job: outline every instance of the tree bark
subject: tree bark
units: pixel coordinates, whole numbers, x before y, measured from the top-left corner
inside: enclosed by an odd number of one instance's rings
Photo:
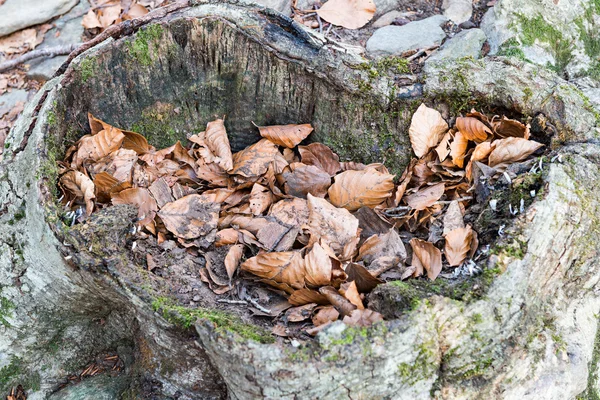
[[[19,382],[27,387],[30,399],[75,398],[75,393],[109,399],[114,392],[125,398],[232,399],[274,398],[385,398],[404,399],[449,398],[563,399],[594,392],[598,386],[596,349],[598,301],[600,146],[597,137],[597,114],[575,88],[548,71],[502,59],[464,60],[429,66],[419,85],[399,86],[386,68],[379,70],[348,48],[308,31],[291,20],[266,9],[231,0],[196,2],[129,29],[123,29],[71,60],[63,73],[47,83],[29,104],[11,132],[0,170],[0,395]],[[339,322],[317,336],[314,344],[258,343],[205,319],[191,320],[194,331],[178,325],[186,311],[156,301],[169,284],[145,272],[131,256],[131,209],[119,208],[99,225],[68,228],[63,221],[52,193],[56,177],[56,163],[68,146],[87,130],[87,111],[114,125],[142,132],[157,146],[172,144],[224,114],[232,146],[237,150],[258,139],[251,122],[258,125],[312,122],[318,140],[328,144],[343,157],[371,162],[384,160],[394,172],[400,172],[411,156],[406,126],[420,101],[447,109],[466,99],[532,116],[543,113],[548,124],[539,131],[556,133],[546,140],[562,158],[546,165],[543,194],[506,229],[507,235],[482,275],[467,285],[469,295],[458,299],[430,289],[405,294],[400,286],[382,285],[372,297],[390,320],[371,330],[352,329]],[[126,365],[119,378],[92,378],[57,391],[67,375],[80,373],[98,354],[116,352]],[[411,296],[428,300],[411,310]]]

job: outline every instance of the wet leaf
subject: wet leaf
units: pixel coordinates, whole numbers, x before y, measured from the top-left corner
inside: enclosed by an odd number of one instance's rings
[[[456,120],[456,127],[466,140],[470,140],[479,143],[486,141],[492,133],[490,129],[482,122],[476,118],[472,117],[458,117]]]
[[[170,203],[165,204],[158,213],[168,231],[180,238],[187,239],[193,239],[208,235],[212,231],[217,227],[218,215],[220,204],[209,201],[200,195],[196,194],[192,194]]]
[[[354,310],[350,315],[343,318],[343,322],[347,325],[351,326],[364,327],[368,327],[378,322],[383,321],[383,316],[379,313],[375,311],[367,309],[362,310]]]
[[[359,236],[358,225],[358,221],[348,210],[341,208],[337,208],[327,201],[308,194],[308,203],[309,215],[308,228],[311,234],[323,240],[337,255],[341,254],[345,246],[354,240]]]
[[[245,261],[241,266],[242,270],[249,272],[262,278],[268,279],[280,283],[285,283],[296,289],[300,289],[304,287],[304,281],[306,273],[304,261],[300,252],[290,251],[292,252],[282,252],[262,253]]]
[[[288,148],[294,148],[313,131],[313,127],[309,124],[303,124],[299,125],[291,124],[289,125],[257,126],[261,136],[280,146]]]
[[[437,146],[448,129],[448,125],[441,115],[438,111],[427,107],[422,103],[413,115],[409,129],[409,135],[413,150],[417,157],[421,157],[427,153],[430,149]]]
[[[112,205],[123,204],[130,204],[136,206],[138,209],[138,217],[140,225],[145,225],[151,222],[154,218],[158,209],[157,203],[156,202],[147,189],[141,188],[131,188],[112,195]]]
[[[466,227],[454,229],[446,234],[445,237],[446,243],[444,249],[446,258],[450,266],[458,266],[465,260],[469,252],[473,233],[471,226],[467,225]]]
[[[332,264],[329,256],[321,246],[316,242],[313,247],[306,255],[304,260],[305,262],[306,273],[305,280],[307,284],[315,287],[324,286],[331,284],[332,268]]]
[[[525,160],[532,154],[543,146],[543,144],[533,141],[525,139],[513,137],[494,141],[495,146],[489,156],[489,166],[496,168],[500,165],[506,166],[513,163]]]
[[[86,206],[86,215],[90,216],[94,208],[95,190],[95,186],[91,179],[81,172],[71,170],[62,175],[60,179],[60,183],[64,191],[68,192],[73,198],[84,201]]]
[[[295,168],[293,172],[285,172],[281,175],[285,181],[285,193],[296,197],[305,198],[308,193],[310,193],[314,196],[319,197],[325,197],[327,194],[327,190],[331,185],[331,179],[329,174],[314,166],[310,165],[300,165]]]
[[[321,8],[317,10],[317,14],[327,22],[350,29],[356,29],[360,28],[369,22],[373,17],[376,11],[376,7],[373,0],[328,0]]]
[[[342,169],[339,160],[339,156],[333,152],[330,148],[320,143],[312,143],[306,146],[299,146],[298,150],[301,156],[301,163],[308,165],[312,165],[326,172],[331,176],[335,175]]]
[[[362,206],[373,208],[382,203],[392,195],[394,187],[393,179],[394,175],[379,172],[374,169],[369,168],[361,171],[346,171],[341,173],[334,178],[335,181],[328,191],[330,202],[337,207],[342,207],[352,211],[358,210]]]
[[[244,245],[240,244],[232,245],[225,258],[224,262],[226,269],[230,282],[238,267],[244,252]]]
[[[435,280],[441,271],[442,267],[441,252],[431,243],[419,239],[413,238],[410,242],[413,252],[412,264],[419,270],[420,267],[426,269],[429,280]]]
[[[416,210],[423,210],[435,204],[441,197],[444,193],[445,189],[445,183],[438,183],[434,185],[426,187],[413,194],[404,197],[407,204],[412,208]]]

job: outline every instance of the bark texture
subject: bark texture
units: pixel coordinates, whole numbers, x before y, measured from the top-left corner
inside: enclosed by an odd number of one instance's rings
[[[110,38],[75,58],[63,74],[48,82],[31,102],[11,132],[0,170],[0,395],[15,383],[26,384],[32,399],[108,398],[205,399],[381,398],[406,399],[449,398],[568,399],[585,392],[592,396],[599,386],[595,345],[597,334],[600,227],[598,114],[579,91],[553,74],[528,65],[514,65],[502,59],[465,60],[429,67],[424,85],[397,86],[384,70],[375,77],[364,68],[367,60],[271,11],[237,2],[204,1],[164,16],[149,25]],[[319,136],[315,138],[332,146],[342,156],[372,161],[384,159],[393,168],[400,169],[411,156],[406,127],[412,110],[423,100],[448,109],[468,98],[528,115],[544,113],[553,136],[546,139],[563,157],[545,168],[543,193],[509,228],[485,274],[467,288],[474,293],[488,285],[487,292],[459,300],[430,291],[406,292],[404,285],[385,285],[378,289],[382,312],[394,318],[375,329],[352,329],[338,322],[308,345],[264,344],[244,339],[238,332],[205,320],[192,321],[195,331],[177,326],[185,310],[162,304],[164,313],[155,313],[158,282],[126,256],[130,246],[131,210],[124,208],[106,219],[107,232],[65,229],[52,200],[56,163],[68,145],[85,131],[88,111],[114,125],[140,130],[157,145],[170,144],[203,127],[207,121],[224,115],[233,147],[238,149],[257,139],[250,122],[260,125],[311,122]],[[120,378],[97,377],[53,393],[67,375],[77,373],[103,351],[116,351],[127,365]],[[405,307],[416,297],[424,299],[411,310]]]

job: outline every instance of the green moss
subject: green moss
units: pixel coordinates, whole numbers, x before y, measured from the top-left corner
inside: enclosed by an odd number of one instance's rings
[[[483,320],[482,315],[478,313],[471,315],[471,321],[472,319],[473,323],[478,324],[482,322]]]
[[[152,65],[154,54],[150,52],[150,47],[152,43],[156,43],[161,39],[164,30],[162,26],[158,24],[152,24],[145,28],[138,31],[135,35],[133,41],[128,42],[126,46],[129,56],[143,66],[147,66]]]
[[[9,385],[20,375],[22,374],[23,368],[21,358],[13,357],[10,363],[0,369],[0,391],[4,391],[8,389]]]
[[[331,339],[330,344],[334,346],[342,346],[350,344],[354,342],[358,337],[367,338],[368,336],[368,329],[365,327],[347,327],[343,332],[340,338],[336,339]]]
[[[527,242],[526,242],[516,238],[507,243],[498,243],[491,249],[490,253],[496,255],[504,255],[512,258],[523,259],[527,251]]]
[[[544,20],[543,16],[539,15],[533,18],[529,18],[521,14],[516,14],[517,20],[521,29],[520,37],[521,43],[525,46],[531,46],[537,44],[546,48],[551,53],[554,58],[555,63],[547,66],[551,69],[560,74],[562,74],[567,66],[573,58],[573,43],[564,38],[562,32],[552,25]]]
[[[464,380],[471,379],[475,377],[484,375],[490,368],[493,364],[494,358],[490,356],[478,359],[473,365],[472,368],[469,368],[465,371],[459,374],[456,378],[459,380]]]
[[[498,56],[513,57],[519,59],[523,61],[530,62],[526,57],[523,51],[520,47],[519,41],[515,38],[510,38],[501,45],[498,51]]]
[[[238,335],[242,338],[256,341],[262,343],[270,343],[274,341],[272,335],[263,329],[253,325],[243,323],[238,317],[225,312],[200,308],[193,309],[177,305],[170,299],[163,297],[158,297],[151,303],[155,311],[162,311],[163,317],[172,323],[186,329],[190,328],[198,319],[211,321],[215,325],[218,332],[232,332]]]
[[[588,386],[584,392],[580,394],[577,398],[579,399],[594,400],[600,400],[600,392],[599,394],[595,387],[595,382],[597,382],[599,373],[600,351],[600,330],[596,335],[595,340],[594,347],[592,355],[592,359],[589,363],[588,370]]]
[[[412,385],[424,379],[430,378],[436,369],[436,364],[435,355],[432,349],[434,344],[432,343],[422,343],[417,346],[417,356],[415,360],[412,364],[408,363],[402,363],[397,366],[398,374],[402,382],[408,385]]]
[[[0,296],[0,324],[4,325],[5,327],[9,327],[11,326],[9,322],[8,323],[7,318],[12,318],[12,311],[15,307],[14,303],[8,299],[4,297]]]
[[[531,88],[527,87],[523,89],[524,96],[524,100],[525,102],[529,101],[532,97],[533,96],[533,92]]]
[[[91,78],[95,76],[97,72],[97,57],[90,56],[82,59],[78,67],[82,81],[85,83]]]
[[[149,142],[154,146],[158,148],[165,148],[174,144],[179,140],[186,140],[185,134],[176,131],[174,126],[181,125],[178,115],[174,112],[174,108],[171,104],[158,103],[154,106],[143,111],[140,118],[136,123],[129,127],[129,130],[142,134],[149,138]]]

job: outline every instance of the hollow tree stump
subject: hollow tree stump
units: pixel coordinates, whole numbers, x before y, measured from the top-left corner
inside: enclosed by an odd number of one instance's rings
[[[11,132],[0,168],[0,395],[19,382],[29,389],[30,399],[67,398],[77,385],[54,393],[67,375],[78,373],[98,355],[108,351],[117,352],[126,365],[119,379],[95,378],[80,383],[77,393],[135,398],[219,399],[366,398],[412,399],[445,398],[567,399],[598,390],[597,365],[599,246],[600,143],[597,138],[597,114],[575,88],[548,71],[502,59],[462,60],[428,67],[421,83],[400,87],[386,69],[374,77],[365,70],[366,61],[346,47],[326,39],[273,12],[232,0],[197,2],[111,31],[113,35],[75,58],[60,75],[48,82],[30,103]],[[311,344],[300,346],[257,343],[206,320],[192,320],[193,330],[173,323],[182,320],[181,309],[163,307],[164,313],[155,313],[157,282],[130,259],[132,214],[126,207],[105,224],[110,231],[76,231],[89,248],[74,246],[72,231],[60,221],[52,193],[56,178],[56,161],[87,128],[87,111],[112,124],[140,131],[158,146],[171,144],[217,116],[224,115],[234,151],[257,140],[251,121],[259,125],[311,122],[317,137],[345,158],[384,162],[398,173],[412,156],[406,130],[413,109],[423,101],[443,109],[470,99],[533,116],[542,112],[555,135],[547,141],[562,157],[546,167],[543,194],[506,229],[508,239],[500,242],[483,275],[468,284],[463,296],[456,297],[439,288],[427,288],[416,295],[427,299],[413,309],[402,308],[408,297],[398,286],[383,285],[374,300],[391,320],[372,330],[351,329],[337,321]]]

